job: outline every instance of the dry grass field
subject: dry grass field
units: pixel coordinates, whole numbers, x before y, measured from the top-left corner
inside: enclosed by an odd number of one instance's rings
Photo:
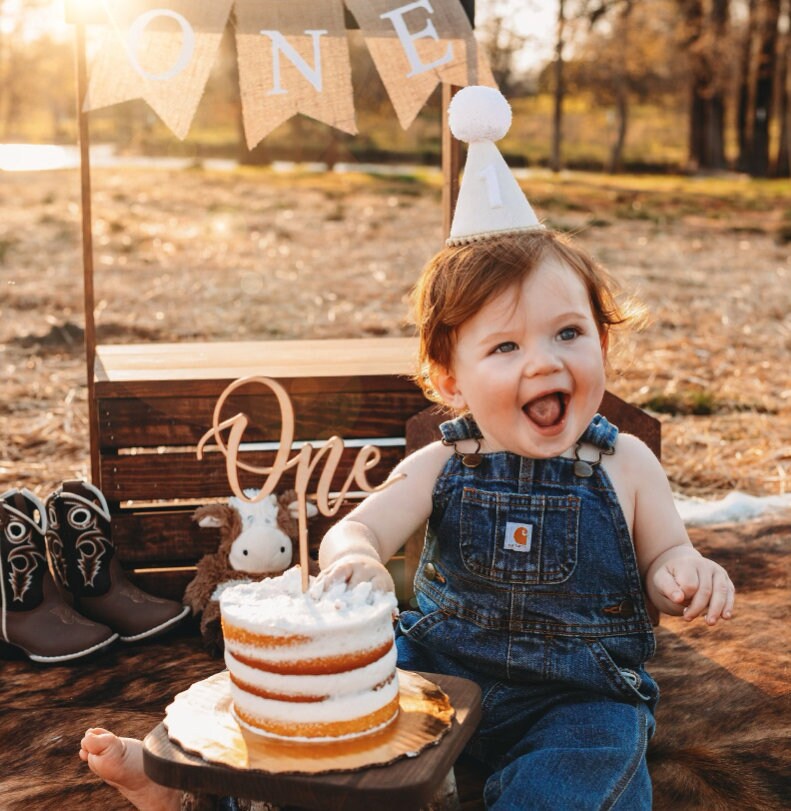
[[[408,295],[419,269],[441,242],[439,179],[432,176],[280,174],[267,170],[220,172],[151,169],[96,170],[94,196],[97,332],[104,343],[409,335]],[[791,492],[791,251],[791,184],[730,178],[686,179],[534,174],[523,179],[532,203],[551,225],[573,232],[647,308],[650,317],[643,331],[621,336],[611,359],[611,390],[659,415],[663,423],[663,459],[676,491],[712,498],[737,488],[759,496]],[[789,716],[787,632],[789,616],[787,578],[788,516],[691,531],[695,544],[728,567],[738,586],[737,619],[714,629],[666,617],[657,631],[659,652],[651,667],[664,692],[649,756],[656,811],[775,810],[787,808]],[[76,171],[0,175],[0,389],[0,487],[25,486],[45,496],[60,480],[89,473],[80,237],[79,181]],[[35,672],[20,653],[2,661],[6,699],[0,726],[0,749],[8,758],[0,783],[0,805],[8,811],[129,807],[116,792],[89,775],[75,753],[81,730],[101,723],[124,735],[142,736],[157,723],[175,691],[219,668],[191,636],[116,647],[94,660]],[[465,767],[457,770],[467,810],[482,808],[476,775]]]
[[[189,170],[105,169],[94,171],[95,284],[100,343],[409,335],[408,294],[420,267],[441,242],[440,186],[437,174],[398,175],[282,173],[262,169],[214,172],[198,167]],[[663,422],[664,461],[675,489],[689,495],[716,496],[736,488],[757,495],[791,492],[791,187],[788,182],[728,178],[620,177],[536,172],[521,179],[534,207],[551,225],[570,231],[609,267],[624,289],[644,303],[650,319],[642,331],[619,337],[613,354],[610,390],[658,414]],[[0,178],[0,345],[2,408],[0,415],[0,488],[23,485],[45,496],[63,478],[89,475],[85,376],[78,173],[67,171],[3,174]]]

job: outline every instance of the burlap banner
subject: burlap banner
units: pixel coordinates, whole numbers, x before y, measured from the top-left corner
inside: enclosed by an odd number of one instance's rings
[[[92,66],[88,92],[83,108],[90,110],[138,98],[143,98],[180,139],[186,136],[203,93],[234,0],[133,0],[105,3],[111,26]]]
[[[351,71],[342,0],[115,0],[105,3],[111,26],[92,66],[85,110],[90,110],[142,97],[178,137],[185,138],[206,84],[232,5],[235,11],[240,84],[246,140],[250,149],[293,114],[302,113],[348,133],[356,133]],[[472,84],[494,85],[492,74],[459,0],[344,0],[356,19],[402,125],[408,128],[439,82],[464,86]]]
[[[464,86],[475,84],[495,85],[487,59],[477,45],[467,16],[458,0],[414,0],[410,2],[395,2],[391,0],[344,0],[359,24],[370,52],[393,104],[402,127],[406,129],[412,122],[439,82]]]
[[[248,147],[252,148],[270,132],[294,114],[302,113],[351,134],[356,132],[351,71],[342,0],[281,0],[277,2],[257,0],[235,0],[237,27],[236,35],[245,132]]]

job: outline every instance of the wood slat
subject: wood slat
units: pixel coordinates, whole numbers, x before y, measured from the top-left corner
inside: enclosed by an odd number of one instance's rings
[[[646,443],[656,456],[661,460],[661,425],[660,421],[640,409],[609,392],[606,391],[599,410],[608,420],[617,426],[621,432],[632,434],[636,436]]]
[[[127,575],[132,582],[144,591],[159,597],[181,601],[188,583],[193,579],[195,572],[194,568],[162,569],[137,569],[127,570]]]
[[[335,391],[351,378],[358,378],[360,390],[389,390],[402,386],[407,389],[413,386],[409,379],[415,368],[417,342],[410,338],[359,339],[298,341],[102,345],[96,349],[95,380],[97,397],[214,395],[233,381],[250,376],[266,376],[282,382],[294,381],[295,390],[322,392]]]
[[[295,438],[301,440],[326,439],[336,434],[344,439],[374,437],[403,437],[405,422],[414,414],[425,408],[428,402],[417,387],[413,386],[411,390],[376,391],[325,392],[320,395],[301,393],[290,395],[295,415]],[[211,426],[217,397],[206,398],[192,395],[181,397],[131,398],[103,398],[98,401],[99,446],[104,450],[140,447],[195,445]],[[248,417],[249,425],[245,432],[245,441],[277,441],[281,439],[282,417],[275,395],[259,389],[255,394],[234,395],[225,402],[221,415],[221,421],[242,412]]]
[[[216,552],[220,538],[218,529],[201,528],[192,519],[193,509],[169,510],[120,511],[112,514],[112,538],[123,565],[148,566],[167,563],[185,565],[193,565],[201,556]]]
[[[219,529],[199,527],[192,518],[195,509],[189,508],[166,510],[153,508],[146,510],[119,510],[112,515],[112,536],[119,558],[125,566],[193,565],[202,555],[214,553],[218,547],[220,539]],[[333,518],[319,515],[309,521],[309,542],[312,549],[317,549],[322,537],[333,524],[355,507],[359,500],[350,498]]]
[[[230,493],[224,457],[219,453],[211,453],[198,460],[193,452],[105,456],[101,460],[101,479],[100,488],[110,501],[142,500],[200,499],[226,497]],[[383,481],[398,461],[403,458],[403,447],[381,447],[382,457],[378,465],[368,472],[368,480],[373,486]],[[359,448],[345,448],[332,483],[339,488],[351,469]],[[244,454],[244,461],[249,464],[265,467],[271,465],[275,457],[275,451],[256,451]],[[262,486],[265,477],[240,470],[239,479],[243,488]],[[293,470],[283,474],[276,489],[281,491],[294,485]],[[315,490],[324,464],[323,458],[309,483],[309,490]]]

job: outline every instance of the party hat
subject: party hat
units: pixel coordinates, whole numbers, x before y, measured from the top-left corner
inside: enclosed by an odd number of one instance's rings
[[[495,143],[507,134],[512,121],[511,108],[499,90],[483,86],[468,86],[456,93],[450,104],[448,112],[450,130],[456,138],[468,143],[467,158],[447,245],[455,246],[497,237],[502,235],[543,228]]]

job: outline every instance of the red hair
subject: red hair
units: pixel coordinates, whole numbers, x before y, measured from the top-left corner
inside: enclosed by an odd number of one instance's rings
[[[521,284],[546,258],[553,258],[574,271],[582,281],[588,293],[592,311],[603,341],[607,338],[612,327],[634,320],[638,314],[632,306],[620,306],[616,299],[615,285],[608,272],[583,250],[559,233],[543,229],[509,235],[456,247],[446,247],[435,255],[424,268],[412,294],[414,319],[419,333],[419,369],[414,378],[429,398],[441,402],[430,381],[433,371],[450,369],[456,331],[491,299],[514,285]]]

